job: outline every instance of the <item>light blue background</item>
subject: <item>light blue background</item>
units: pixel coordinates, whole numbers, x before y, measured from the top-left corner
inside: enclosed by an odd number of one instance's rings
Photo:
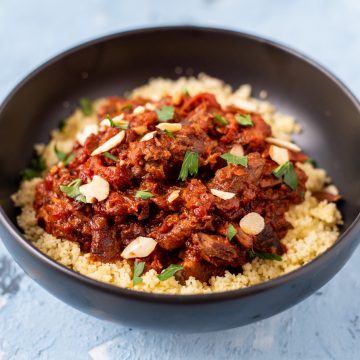
[[[83,314],[58,301],[23,274],[0,243],[0,325],[0,360],[11,359],[181,359],[298,359],[360,359],[360,249],[356,252],[340,273],[328,284],[307,300],[287,311],[264,321],[238,329],[208,334],[178,335],[136,330],[104,322]],[[54,55],[86,40],[121,30],[147,26],[177,24],[197,24],[231,28],[267,37],[289,45],[307,54],[324,65],[345,82],[358,98],[360,97],[360,0],[312,0],[298,1],[276,0],[238,1],[234,0],[172,1],[168,0],[136,1],[95,0],[83,1],[0,0],[0,102],[24,75]]]

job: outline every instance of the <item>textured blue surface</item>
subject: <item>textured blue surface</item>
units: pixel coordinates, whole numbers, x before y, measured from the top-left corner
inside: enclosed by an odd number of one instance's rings
[[[360,359],[360,249],[356,252],[340,273],[317,293],[292,309],[264,321],[238,329],[208,334],[178,335],[136,330],[104,322],[78,312],[49,295],[23,273],[0,243],[0,360],[12,359],[197,359],[201,357],[209,359]],[[225,27],[258,34],[287,44],[310,55],[331,70],[350,87],[355,94],[360,98],[360,73],[359,69],[360,51],[360,2],[356,0],[280,1],[252,0],[209,0],[205,1],[185,0],[174,2],[167,0],[132,1],[98,0],[82,1],[0,0],[0,101],[21,78],[45,60],[62,51],[85,40],[121,30],[139,27],[170,24],[195,24]]]

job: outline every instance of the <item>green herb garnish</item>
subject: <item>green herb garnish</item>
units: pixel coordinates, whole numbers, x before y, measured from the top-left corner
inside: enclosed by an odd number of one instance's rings
[[[159,121],[162,122],[170,120],[172,120],[174,116],[174,107],[172,106],[164,106],[160,109],[157,109],[155,110],[157,114],[158,118]]]
[[[244,115],[242,114],[238,114],[235,117],[235,121],[236,119],[237,123],[243,126],[252,126],[254,125],[250,115],[248,114]]]
[[[70,197],[77,201],[86,203],[86,197],[80,192],[79,188],[81,184],[81,179],[76,179],[67,185],[60,185],[60,190]]]
[[[66,124],[66,122],[64,118],[63,118],[59,121],[58,128],[60,132],[63,131],[64,128]]]
[[[248,161],[248,157],[246,156],[241,156],[241,157],[234,155],[230,153],[225,153],[219,156],[228,162],[228,164],[241,165],[244,167],[247,167]]]
[[[186,151],[181,168],[178,179],[180,179],[183,181],[185,181],[189,175],[195,177],[198,173],[198,154],[195,152],[190,151]]]
[[[166,129],[164,131],[169,137],[174,138],[174,136],[173,132],[170,131]]]
[[[288,161],[283,164],[277,167],[273,172],[274,176],[280,179],[293,190],[297,189],[298,183],[298,177],[295,171],[293,164],[289,161]]]
[[[312,165],[313,167],[317,167],[317,163],[316,162],[313,158],[309,157],[304,161],[304,163],[308,163]]]
[[[186,96],[190,96],[190,94],[187,88],[184,88],[183,90],[183,94]]]
[[[90,116],[92,114],[93,110],[92,104],[90,100],[88,98],[84,97],[79,100],[79,103],[82,111],[85,116]]]
[[[125,105],[121,107],[121,111],[130,110],[134,109],[133,108],[133,105],[132,104],[128,104],[126,105]]]
[[[115,123],[111,117],[110,117],[107,113],[106,118],[108,121],[109,119],[110,127],[115,128],[123,129],[127,129],[129,125],[128,124],[128,123],[123,124],[119,124]]]
[[[215,116],[214,114],[214,119],[219,125],[224,126],[228,124],[229,123],[227,119],[224,117],[220,115],[216,114]]]
[[[229,224],[227,231],[227,236],[230,243],[231,241],[236,234],[237,234],[237,230],[235,228],[232,224]]]
[[[158,277],[160,281],[164,281],[168,279],[174,275],[177,272],[183,269],[183,266],[174,264],[171,264],[158,275]]]
[[[256,257],[258,257],[262,259],[271,260],[282,261],[282,257],[276,254],[260,252],[257,252],[253,250],[250,250],[249,253],[248,252],[250,258],[253,259]]]
[[[66,167],[75,157],[74,153],[66,154],[68,153],[58,150],[57,145],[55,145],[54,150],[55,153],[59,161],[63,162],[64,166]]]
[[[135,197],[135,198],[139,199],[138,198],[142,199],[147,200],[153,197],[154,196],[150,191],[146,190],[140,190],[136,192]]]
[[[143,279],[140,277],[144,270],[145,264],[145,262],[138,262],[134,264],[133,279],[133,285],[135,285],[139,284],[143,282]]]
[[[46,162],[44,158],[42,156],[38,155],[39,156],[34,157],[31,162],[31,166],[28,168],[24,169],[22,173],[21,174],[23,178],[23,180],[30,180],[37,177],[41,177],[43,172],[46,168]]]
[[[117,160],[119,159],[115,157],[115,156],[108,152],[104,152],[103,155],[104,156],[107,158],[108,158],[114,161],[115,162],[119,161]]]

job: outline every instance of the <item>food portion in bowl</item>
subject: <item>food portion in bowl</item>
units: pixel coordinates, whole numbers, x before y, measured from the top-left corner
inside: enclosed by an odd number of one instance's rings
[[[24,170],[25,178],[12,200],[22,209],[18,221],[26,236],[42,251],[57,261],[87,276],[119,286],[153,292],[188,294],[230,290],[253,285],[287,273],[308,262],[331,246],[338,239],[341,216],[334,202],[341,197],[324,170],[315,168],[310,158],[295,144],[290,141],[291,134],[299,131],[301,127],[290,117],[278,113],[268,101],[252,98],[250,85],[243,85],[235,92],[220,80],[202,74],[197,78],[181,78],[177,80],[155,79],[135,90],[127,97],[111,97],[91,102],[85,98],[80,101],[81,107],[54,132],[49,145],[35,145],[38,157],[33,163],[33,168]]]

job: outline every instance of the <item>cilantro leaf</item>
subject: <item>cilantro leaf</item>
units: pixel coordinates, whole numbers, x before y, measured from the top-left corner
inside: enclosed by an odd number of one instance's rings
[[[134,264],[133,279],[133,285],[135,285],[139,284],[143,282],[143,279],[140,277],[144,270],[145,264],[145,262],[138,262]]]
[[[60,185],[60,190],[70,197],[77,201],[86,203],[86,199],[84,195],[80,192],[79,188],[81,184],[81,179],[76,179],[67,185]]]
[[[75,157],[76,156],[72,153],[68,154],[65,152],[58,150],[57,145],[55,145],[54,150],[55,153],[59,161],[63,162],[64,166],[66,167]]]
[[[181,168],[178,179],[182,179],[180,180],[184,181],[187,179],[189,175],[195,177],[198,173],[198,153],[190,151],[186,151]]]
[[[183,266],[174,264],[171,264],[158,275],[158,277],[160,281],[164,281],[168,279],[174,275],[177,272],[183,269]]]
[[[84,97],[79,100],[79,103],[82,111],[85,116],[90,116],[92,114],[93,110],[92,104],[90,100],[88,98]]]
[[[214,118],[215,122],[222,126],[224,126],[228,124],[229,122],[226,118],[218,114],[214,115]]]
[[[237,123],[243,126],[252,126],[254,125],[252,120],[250,114],[242,115],[244,114],[238,114],[235,117],[235,121],[236,119]]]
[[[111,127],[113,128],[126,129],[128,128],[129,124],[125,122],[122,124],[115,123],[111,117],[107,114],[106,117],[107,120],[109,120],[110,126]]]
[[[150,191],[146,190],[140,190],[136,192],[135,197],[135,198],[139,199],[138,198],[142,199],[147,200],[153,197],[154,196]]]
[[[237,234],[237,230],[235,228],[232,224],[229,224],[227,231],[227,236],[230,243],[231,241],[236,234]]]
[[[103,155],[104,156],[107,158],[108,158],[114,161],[115,162],[119,161],[117,160],[119,159],[115,157],[115,156],[108,152],[104,152]]]
[[[46,163],[45,159],[41,156],[38,155],[32,159],[30,167],[23,170],[21,174],[24,181],[25,180],[30,180],[37,177],[41,177],[43,172],[46,168]]]
[[[248,157],[246,156],[241,156],[241,157],[234,155],[230,153],[225,153],[219,156],[228,162],[228,164],[241,165],[244,167],[247,167],[248,161]]]
[[[168,121],[168,120],[172,120],[174,116],[174,107],[172,106],[164,106],[160,109],[157,109],[155,110],[157,114],[159,122]]]
[[[169,137],[174,138],[174,136],[173,132],[170,131],[166,129],[164,131]]]
[[[250,258],[253,259],[256,257],[258,257],[262,259],[271,260],[282,261],[282,257],[276,254],[261,252],[257,252],[253,250],[250,250],[249,253],[248,252]]]
[[[283,164],[277,167],[273,172],[274,176],[280,179],[293,190],[297,189],[298,183],[298,177],[295,171],[293,164],[289,161],[288,161]]]

